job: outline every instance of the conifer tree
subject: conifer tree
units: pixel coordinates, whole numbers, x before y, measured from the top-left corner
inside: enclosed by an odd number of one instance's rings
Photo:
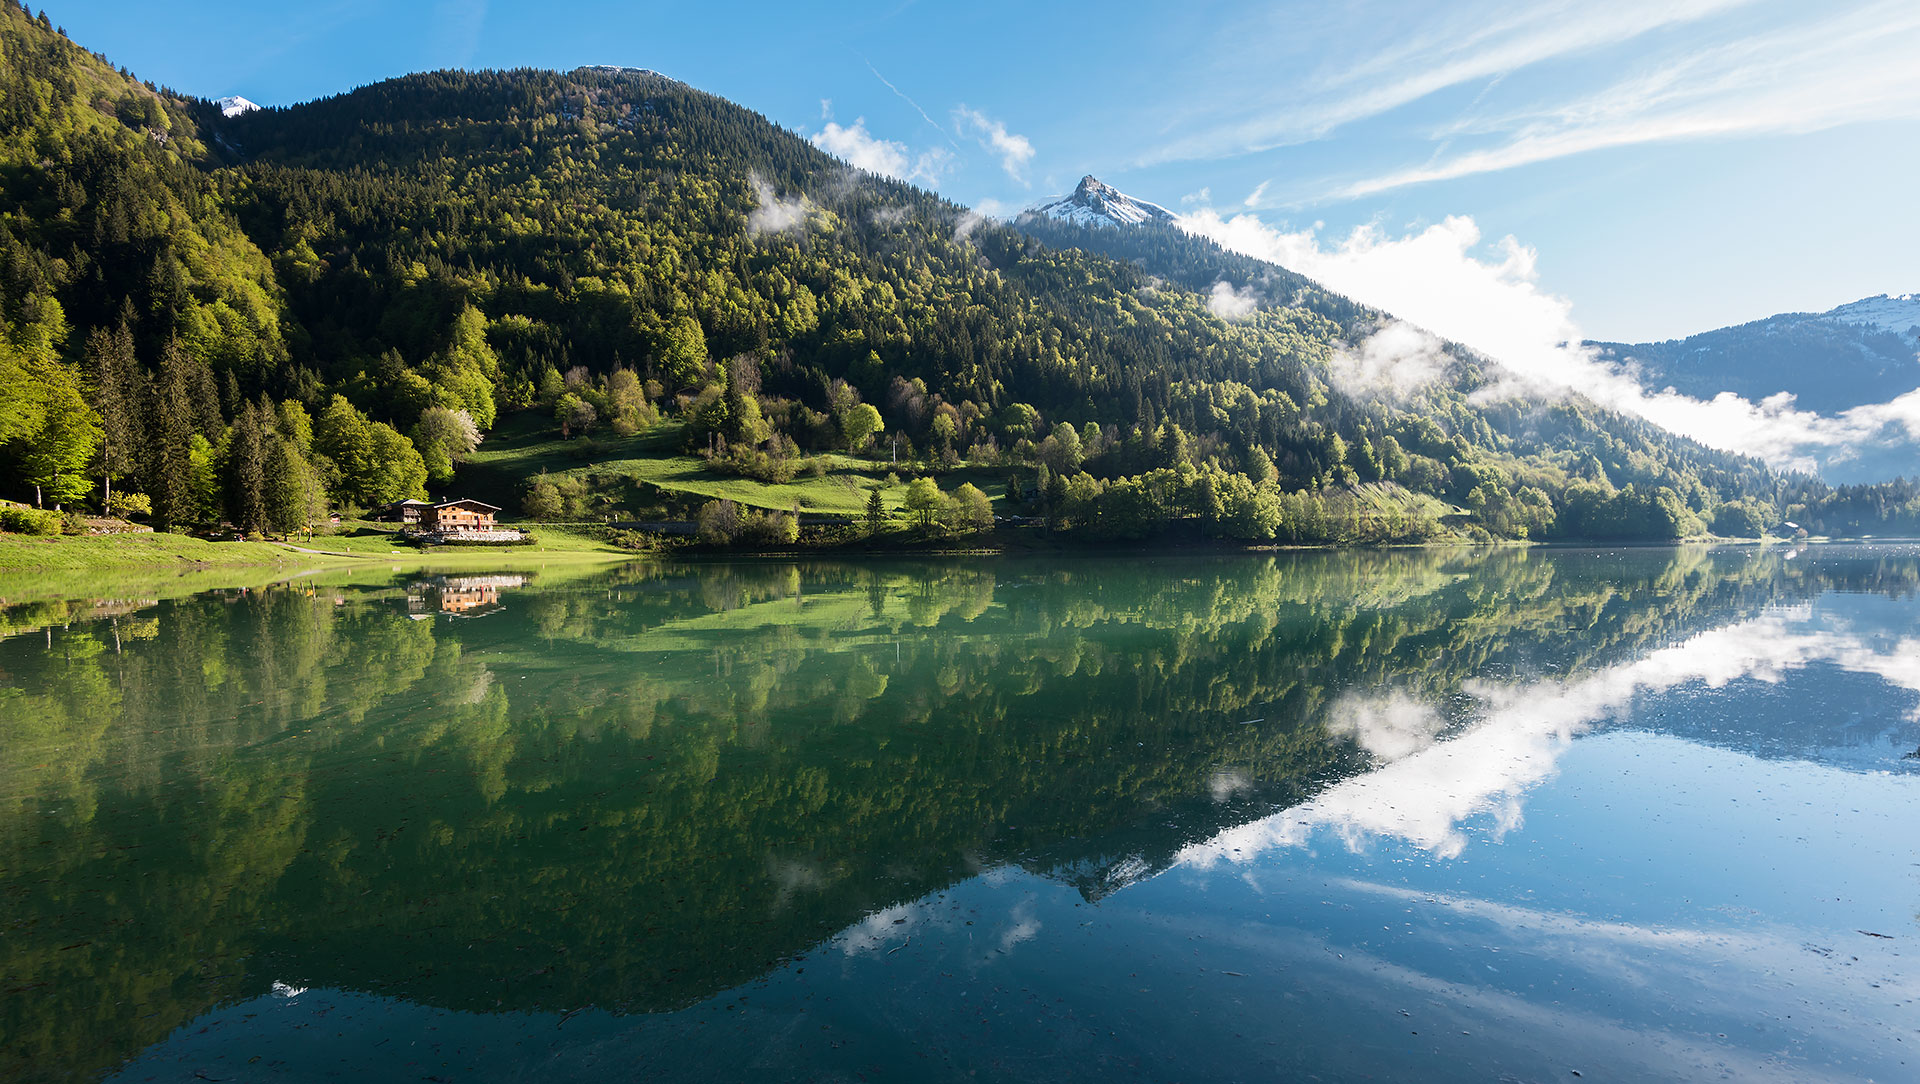
[[[146,388],[145,464],[145,486],[152,500],[154,521],[165,528],[184,526],[194,521],[197,502],[191,440],[196,436],[189,397],[187,364],[177,339],[169,338],[162,348],[158,369]]]
[[[230,431],[226,447],[224,478],[225,504],[228,517],[239,530],[249,533],[258,533],[267,527],[266,484],[266,449],[259,408],[247,403],[241,410]]]
[[[89,336],[87,346],[88,365],[92,381],[93,407],[99,418],[102,436],[94,464],[102,482],[102,508],[110,513],[113,502],[112,481],[129,476],[136,467],[142,439],[140,420],[140,377],[132,334],[124,321],[112,332],[96,328]]]

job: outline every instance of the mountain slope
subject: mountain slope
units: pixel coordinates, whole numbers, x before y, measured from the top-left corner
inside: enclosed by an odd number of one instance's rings
[[[496,321],[512,317],[520,343],[501,343],[506,386],[534,390],[542,368],[582,360],[592,372],[625,358],[674,389],[698,392],[698,374],[664,369],[666,314],[695,313],[710,354],[769,353],[779,360],[757,372],[762,394],[825,412],[824,386],[845,379],[913,443],[999,448],[1041,439],[1056,421],[1098,431],[1088,469],[1112,478],[1185,462],[1256,474],[1256,448],[1289,487],[1391,478],[1450,499],[1500,507],[1530,488],[1532,530],[1550,529],[1542,512],[1587,451],[1610,487],[1636,484],[1644,501],[1662,486],[1704,512],[1714,489],[1758,485],[1759,469],[1585,406],[1548,413],[1524,403],[1483,410],[1468,398],[1488,381],[1477,358],[1461,362],[1455,379],[1406,404],[1345,387],[1342,353],[1386,319],[1293,273],[1227,253],[1149,216],[1138,229],[1104,229],[1044,218],[1017,231],[984,224],[929,193],[854,173],[749,112],[659,76],[584,71],[415,75],[293,110],[248,114],[229,123],[234,142],[249,151],[247,219],[269,248],[299,260],[289,239],[305,236],[327,266],[292,297],[314,339],[362,356],[397,346],[404,357],[432,344],[394,342],[393,295],[366,297],[364,277],[339,275],[342,264],[443,267],[450,287],[467,264],[499,283],[480,304]],[[535,223],[496,237],[473,222],[452,231],[450,207],[488,202],[486,217]],[[1252,311],[1225,320],[1213,302],[1221,281],[1258,296]],[[1080,193],[1109,208],[1149,206],[1092,181]],[[1196,446],[1168,454],[1155,434],[1162,422],[1175,422]],[[582,321],[580,308],[630,310],[626,319]],[[837,288],[834,275],[850,271],[873,288]],[[417,296],[429,285],[416,276],[389,286]],[[1038,423],[1008,420],[1015,404],[1034,408]],[[949,413],[953,437],[935,436],[931,423]],[[1502,534],[1523,525],[1490,511]],[[361,172],[379,179],[378,191],[348,179]]]

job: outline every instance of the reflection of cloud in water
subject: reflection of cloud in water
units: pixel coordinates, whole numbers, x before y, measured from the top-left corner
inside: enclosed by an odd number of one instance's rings
[[[1039,937],[1044,925],[1029,890],[997,920],[970,910],[963,914],[947,903],[945,893],[936,893],[877,911],[842,931],[835,939],[838,949],[847,957],[891,955],[907,947],[916,936],[942,943],[965,943],[973,965],[981,965],[996,956],[1008,955],[1017,946]],[[1014,866],[986,870],[978,877],[981,883],[1002,891],[1018,889],[1030,875]]]
[[[1367,897],[1435,919],[1425,927],[1448,952],[1445,965],[1424,967],[1387,948],[1348,944],[1336,955],[1329,941],[1250,925],[1204,931],[1246,952],[1247,959],[1283,963],[1310,976],[1320,994],[1384,1014],[1392,1007],[1411,1006],[1418,1028],[1470,1027],[1488,1049],[1550,1050],[1571,1058],[1605,1053],[1620,1079],[1730,1078],[1746,1081],[1865,1080],[1868,1074],[1835,1072],[1829,1064],[1811,1072],[1807,1063],[1709,1038],[1684,1026],[1662,1026],[1660,1018],[1698,1021],[1738,988],[1750,1013],[1777,1018],[1792,1016],[1794,1033],[1820,1034],[1832,1043],[1857,1049],[1866,1065],[1874,1048],[1893,1044],[1858,1015],[1867,986],[1873,1001],[1895,1006],[1920,996],[1920,986],[1888,943],[1852,944],[1844,955],[1805,942],[1796,931],[1769,927],[1730,929],[1646,925],[1581,917],[1547,909],[1420,891],[1362,880],[1338,879],[1319,887],[1358,902]],[[1508,953],[1536,962],[1551,961],[1566,982],[1569,996],[1540,997],[1520,971],[1504,974]],[[1480,961],[1462,970],[1458,960]]]
[[[1042,927],[1041,921],[1035,916],[1032,899],[1025,899],[1015,906],[1009,918],[1009,924],[999,939],[1000,952],[1009,952],[1015,945],[1031,940],[1038,935]]]
[[[910,902],[896,905],[876,912],[843,932],[840,937],[842,951],[848,956],[874,952],[886,946],[902,943],[910,937],[916,924],[928,917],[923,909]]]
[[[1628,706],[1636,696],[1661,693],[1692,682],[1718,689],[1740,679],[1777,683],[1786,673],[1823,662],[1920,692],[1920,638],[1905,638],[1883,650],[1851,630],[1821,627],[1809,608],[1780,612],[1699,635],[1636,660],[1579,679],[1513,686],[1473,681],[1465,690],[1478,702],[1477,719],[1448,741],[1438,737],[1449,723],[1438,711],[1397,691],[1373,698],[1352,698],[1335,708],[1332,731],[1351,736],[1383,765],[1376,771],[1339,783],[1303,805],[1184,848],[1177,861],[1204,867],[1222,860],[1248,861],[1267,848],[1302,845],[1316,829],[1328,828],[1356,851],[1373,837],[1397,837],[1441,857],[1459,856],[1467,842],[1462,824],[1475,816],[1491,815],[1496,840],[1521,824],[1524,792],[1551,776],[1569,741]]]
[[[1335,737],[1351,737],[1378,762],[1391,763],[1433,746],[1446,722],[1433,707],[1414,699],[1403,691],[1395,690],[1383,696],[1369,697],[1349,696],[1332,708],[1327,730]]]
[[[1211,774],[1207,785],[1210,796],[1215,803],[1224,803],[1240,793],[1251,791],[1255,785],[1253,781],[1242,768],[1222,768]]]

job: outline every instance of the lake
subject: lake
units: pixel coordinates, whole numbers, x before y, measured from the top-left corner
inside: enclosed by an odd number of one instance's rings
[[[429,575],[384,569],[175,598],[30,603],[0,609],[0,1077],[27,1080],[1574,1080],[1920,1080],[1920,548],[1888,547],[1420,550],[1232,556],[691,564]]]

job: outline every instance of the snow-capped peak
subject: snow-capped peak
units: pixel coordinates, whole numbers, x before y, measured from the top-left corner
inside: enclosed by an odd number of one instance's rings
[[[260,108],[257,104],[243,97],[237,96],[227,96],[215,100],[215,104],[220,108],[224,117],[234,117]]]
[[[1920,326],[1920,294],[1909,293],[1898,295],[1883,294],[1839,306],[1821,315],[1827,318],[1853,324],[1862,324],[1914,338],[1910,333],[1916,326]]]
[[[1041,204],[1029,210],[1029,214],[1084,226],[1102,227],[1134,226],[1153,221],[1172,222],[1176,216],[1164,207],[1129,196],[1089,175],[1083,178],[1072,193]]]

